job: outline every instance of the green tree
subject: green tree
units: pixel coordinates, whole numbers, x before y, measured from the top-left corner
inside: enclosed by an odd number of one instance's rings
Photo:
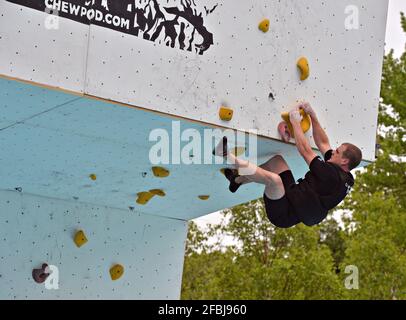
[[[334,265],[337,273],[341,272],[340,266],[345,256],[346,242],[346,234],[344,230],[340,227],[338,222],[334,219],[330,217],[323,222],[320,226],[320,243],[327,245],[331,251],[334,261]]]
[[[350,291],[349,293],[351,298],[362,299],[402,299],[406,298],[406,238],[405,234],[406,228],[406,212],[400,205],[396,199],[390,196],[386,196],[382,193],[375,193],[356,205],[353,215],[353,220],[355,223],[355,231],[350,232],[350,236],[347,245],[346,255],[341,268],[343,271],[347,265],[354,265],[358,268],[359,274],[359,289]],[[343,273],[343,277],[348,276]]]
[[[357,266],[359,270],[359,290],[350,290],[350,297],[361,299],[406,299],[406,162],[400,158],[406,156],[406,52],[399,59],[394,58],[392,50],[384,59],[381,93],[381,101],[379,117],[381,150],[376,162],[368,166],[365,171],[357,176],[357,183],[351,195],[344,203],[343,208],[352,213],[352,217],[346,221],[347,227],[346,256],[342,264],[342,269],[349,264]],[[406,33],[406,19],[402,13],[401,18],[403,28]]]
[[[328,246],[320,243],[320,228],[309,228],[302,225],[289,229],[279,229],[272,226],[266,216],[262,201],[254,201],[223,212],[226,223],[212,227],[210,231],[211,235],[218,233],[229,236],[235,241],[226,248],[222,248],[215,244],[202,254],[193,254],[186,259],[182,295],[182,299],[332,299],[344,297],[345,293],[344,287],[335,271],[334,261]],[[196,284],[200,286],[200,293],[191,292],[190,273],[200,277]]]

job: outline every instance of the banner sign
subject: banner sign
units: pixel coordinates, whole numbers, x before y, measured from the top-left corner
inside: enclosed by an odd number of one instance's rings
[[[171,47],[195,52],[201,54],[208,50],[213,43],[213,34],[207,30],[204,24],[204,18],[215,11],[217,4],[210,8],[204,7],[204,11],[199,11],[194,0],[70,0],[6,0],[13,3],[42,11],[48,14],[70,19],[88,25],[92,24],[133,35],[148,40],[161,43]]]

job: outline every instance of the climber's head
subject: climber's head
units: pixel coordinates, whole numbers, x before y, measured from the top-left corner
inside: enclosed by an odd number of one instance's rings
[[[359,165],[362,159],[362,153],[360,149],[354,145],[350,143],[344,143],[337,148],[338,149],[333,150],[332,155],[329,162],[339,165],[342,169],[346,171],[350,171],[355,168]]]

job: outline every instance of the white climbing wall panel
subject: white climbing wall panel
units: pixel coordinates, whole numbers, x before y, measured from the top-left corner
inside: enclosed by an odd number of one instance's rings
[[[280,119],[280,113],[287,110],[298,98],[310,101],[319,114],[323,124],[328,130],[333,145],[348,141],[358,145],[362,148],[365,160],[374,160],[376,128],[387,9],[388,1],[376,0],[335,1],[331,0],[272,0],[225,1],[204,0],[189,2],[196,15],[201,13],[204,26],[213,35],[213,44],[199,56],[193,45],[191,52],[180,48],[179,38],[175,38],[174,48],[165,44],[171,44],[170,33],[153,41],[146,41],[140,33],[138,37],[91,25],[86,84],[86,93],[93,95],[206,122],[238,129],[256,129],[262,135],[278,139],[276,127]],[[300,81],[296,65],[297,59],[302,56],[308,57],[311,70],[310,76],[305,82]],[[348,6],[358,9],[359,30],[346,30],[345,21],[349,14],[345,13]],[[167,13],[166,7],[178,7],[182,12],[189,1],[161,1],[159,7],[166,18],[172,20],[175,15]],[[235,110],[232,122],[219,121],[218,110],[221,105],[227,105]],[[267,34],[258,30],[258,23],[264,18],[270,18],[270,29]],[[182,24],[191,27],[190,23],[180,17],[176,29]],[[197,36],[193,44],[203,42],[202,37]],[[192,35],[185,31],[186,44]],[[271,91],[276,100],[268,98]],[[159,22],[159,12],[153,17]],[[154,28],[148,35],[153,35]]]
[[[86,65],[88,41],[89,26],[66,19],[56,19],[52,15],[8,2],[4,0],[0,0],[0,74],[19,79],[30,81],[81,93],[84,89],[84,81]]]
[[[178,299],[180,295],[184,250],[187,225],[185,221],[145,215],[127,211],[89,205],[34,196],[13,191],[0,191],[0,299]],[[58,267],[59,272],[59,289],[47,289],[44,284],[36,284],[32,278],[32,269],[40,267],[44,263]],[[88,239],[87,243],[79,248],[73,243],[73,236],[78,229],[84,230]],[[110,277],[109,268],[118,263],[124,266],[124,275],[113,282]]]
[[[0,0],[0,73],[81,92],[85,81],[84,92],[88,94],[178,116],[242,130],[257,129],[260,135],[278,139],[276,128],[282,111],[286,111],[297,99],[305,99],[313,104],[334,145],[348,141],[359,145],[363,151],[365,160],[374,161],[378,105],[385,30],[388,0],[358,0],[344,1],[322,0],[249,0],[245,1],[191,0],[149,0],[94,1],[95,16],[89,26],[77,12],[90,12],[91,1],[69,0],[66,7],[61,7],[60,29],[50,31],[42,26],[49,14]],[[308,58],[311,70],[310,77],[302,83],[299,78],[296,62],[301,55]],[[218,109],[222,104],[234,109],[234,119],[227,123],[218,119]],[[346,29],[345,21],[352,13],[358,18],[359,28],[350,30]],[[258,23],[264,18],[270,18],[270,29],[267,34],[258,30]],[[80,10],[69,14],[70,5],[80,5]],[[9,0],[18,3],[30,2],[25,0]],[[43,0],[49,4],[57,1]],[[271,92],[275,99],[268,98]]]

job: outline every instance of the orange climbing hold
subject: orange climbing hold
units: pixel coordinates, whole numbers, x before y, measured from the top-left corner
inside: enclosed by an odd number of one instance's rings
[[[148,191],[154,195],[160,196],[162,197],[166,196],[166,193],[161,189],[153,189]]]
[[[259,29],[265,33],[269,31],[270,21],[269,19],[265,19],[260,22],[258,28],[259,26]]]
[[[278,125],[278,130],[281,136],[283,141],[288,142],[290,139],[290,137],[294,138],[294,133],[292,125],[290,121],[290,119],[289,112],[283,112],[280,116],[285,120]],[[311,125],[311,120],[309,115],[305,113],[304,109],[300,109],[300,113],[302,117],[301,124],[302,131],[305,133],[310,129]],[[287,126],[287,130],[286,128],[285,126]]]
[[[154,197],[154,194],[150,192],[139,192],[141,193],[137,193],[137,197],[138,197],[136,201],[139,204],[143,205],[147,204],[149,200],[153,197]]]
[[[89,176],[91,180],[95,181],[97,178],[98,177],[94,174],[90,174]]]
[[[161,178],[169,176],[170,173],[169,170],[166,169],[162,167],[159,167],[155,166],[157,167],[152,167],[152,169],[154,176]]]
[[[137,193],[137,198],[136,202],[139,204],[144,205],[148,203],[150,199],[154,197],[156,195],[162,197],[166,196],[166,193],[161,189],[152,189],[146,192],[141,192]]]
[[[223,106],[220,108],[219,115],[220,119],[224,121],[231,121],[233,116],[233,110],[229,108]]]
[[[309,64],[307,58],[303,57],[302,57],[298,60],[297,65],[298,69],[299,68],[301,74],[300,79],[303,81],[307,79],[309,77],[310,73],[310,69]]]
[[[83,230],[78,230],[80,231],[77,231],[74,237],[74,241],[78,248],[82,246],[88,242],[88,240]]]
[[[124,271],[124,267],[121,265],[119,264],[117,264],[110,268],[110,274],[111,278],[113,281],[118,279],[123,275]]]

